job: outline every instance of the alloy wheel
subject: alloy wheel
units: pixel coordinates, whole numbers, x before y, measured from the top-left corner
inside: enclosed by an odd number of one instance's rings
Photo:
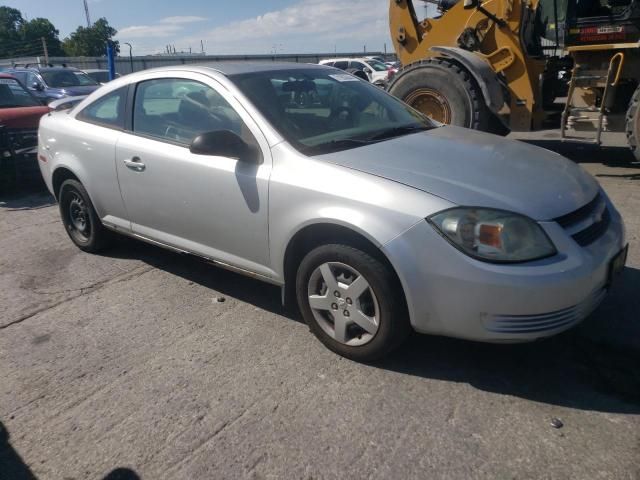
[[[308,299],[310,307],[315,319],[326,334],[338,342],[350,346],[360,346],[368,343],[373,339],[379,329],[380,311],[378,301],[369,283],[363,275],[351,266],[338,262],[326,262],[317,267],[312,273],[308,282]]]

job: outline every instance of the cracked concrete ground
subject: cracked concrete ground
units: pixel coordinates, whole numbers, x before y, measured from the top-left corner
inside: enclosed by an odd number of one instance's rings
[[[528,345],[487,345],[416,335],[394,357],[372,367],[344,360],[323,348],[297,318],[281,310],[278,289],[154,247],[125,239],[102,255],[87,255],[74,248],[62,229],[53,200],[44,194],[5,200],[0,208],[0,479],[100,479],[118,467],[127,467],[145,479],[174,478],[461,478],[640,479],[640,259],[640,166],[626,163],[627,151],[613,143],[602,151],[560,145],[545,133],[525,138],[569,154],[599,179],[624,216],[632,251],[620,283],[594,315],[578,327],[558,337]],[[556,417],[565,426],[556,430],[549,424]]]

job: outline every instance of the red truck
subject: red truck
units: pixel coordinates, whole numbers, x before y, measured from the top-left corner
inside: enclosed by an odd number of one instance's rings
[[[22,187],[30,188],[41,183],[36,155],[37,147],[37,132],[40,118],[51,110],[45,106],[34,96],[16,79],[10,75],[0,73],[0,195],[14,191]]]

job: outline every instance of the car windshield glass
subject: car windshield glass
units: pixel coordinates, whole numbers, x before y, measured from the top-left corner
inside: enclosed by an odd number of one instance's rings
[[[230,76],[233,81],[287,141],[300,151],[308,155],[315,155],[349,149],[422,130],[434,128],[435,124],[425,116],[378,88],[347,73],[327,68],[257,72]]]
[[[104,83],[110,82],[109,81],[109,72],[107,71],[93,71],[95,72],[91,72],[87,73],[87,75],[97,82]],[[76,72],[77,75],[81,73],[82,72]]]
[[[0,108],[29,107],[41,105],[36,98],[32,95],[15,79],[4,78],[0,78]]]
[[[377,71],[387,71],[388,67],[384,64],[380,62],[374,60],[370,60],[367,62],[370,67]]]
[[[51,71],[43,71],[40,73],[48,87],[61,88],[78,86],[99,85],[97,83],[83,72],[78,72],[71,70],[55,70]]]

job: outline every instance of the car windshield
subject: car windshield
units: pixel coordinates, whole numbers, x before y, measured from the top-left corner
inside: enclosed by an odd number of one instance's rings
[[[259,72],[229,76],[231,79],[290,144],[307,155],[315,155],[354,148],[390,138],[433,128],[435,124],[425,116],[378,88],[347,73],[332,68],[314,68]]]
[[[97,82],[104,83],[106,83],[110,81],[109,76],[109,72],[107,71],[92,71],[94,72],[89,72],[85,74],[87,75]],[[76,76],[77,75],[83,74],[80,72],[76,72]]]
[[[8,78],[0,78],[0,108],[30,107],[35,106],[41,106],[37,99],[26,90],[17,80]]]
[[[368,60],[367,62],[370,67],[377,71],[387,71],[388,67],[383,63],[375,60]]]
[[[58,88],[81,86],[88,86],[99,85],[97,83],[83,72],[81,72],[70,70],[64,70],[41,71],[41,75],[45,82],[49,87]]]

